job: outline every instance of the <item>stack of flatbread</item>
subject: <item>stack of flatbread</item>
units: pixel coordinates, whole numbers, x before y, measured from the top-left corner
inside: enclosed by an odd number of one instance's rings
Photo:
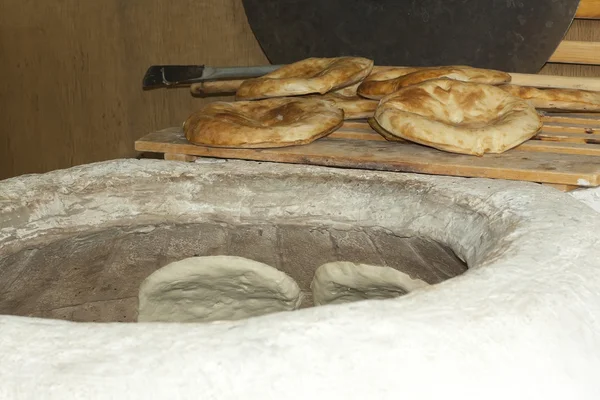
[[[266,148],[308,144],[333,132],[341,126],[345,116],[355,115],[364,118],[374,114],[377,102],[366,99],[359,99],[356,93],[357,86],[370,74],[373,67],[373,61],[365,58],[355,57],[340,57],[338,58],[311,58],[282,67],[273,72],[261,77],[244,81],[236,93],[237,102],[218,102],[210,104],[189,117],[184,124],[184,131],[187,139],[194,144],[223,147],[252,148]]]
[[[267,148],[308,144],[337,130],[347,119],[367,119],[374,130],[390,141],[408,141],[450,152],[480,156],[486,153],[502,153],[530,139],[540,131],[543,123],[535,109],[581,111],[600,111],[600,93],[577,90],[525,88],[511,84],[511,75],[505,72],[466,66],[414,67],[374,67],[372,60],[359,57],[338,57],[334,58],[310,58],[284,66],[262,77],[245,80],[237,90],[235,102],[215,102],[192,114],[184,124],[184,132],[189,142],[207,146],[245,148]]]

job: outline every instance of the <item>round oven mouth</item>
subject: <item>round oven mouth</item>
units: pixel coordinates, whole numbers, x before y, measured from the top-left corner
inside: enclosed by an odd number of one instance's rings
[[[137,322],[139,301],[138,294],[140,286],[147,277],[166,265],[192,257],[219,256],[237,256],[263,263],[282,271],[298,284],[302,292],[301,308],[311,307],[313,303],[311,284],[319,267],[327,263],[343,261],[391,268],[432,285],[460,275],[467,270],[467,266],[450,248],[428,238],[395,233],[375,226],[359,227],[337,227],[329,225],[262,221],[249,224],[207,220],[200,222],[182,222],[97,228],[90,232],[81,232],[58,239],[53,237],[34,246],[28,246],[4,259],[3,269],[20,271],[4,289],[0,305],[0,314],[59,319],[83,322]]]
[[[300,286],[302,300],[299,309],[313,306],[313,281],[318,267],[333,262],[349,262],[358,265],[389,267],[427,285],[435,285],[465,273],[468,264],[474,267],[513,227],[510,216],[491,226],[488,218],[496,212],[492,207],[484,213],[466,208],[443,194],[433,195],[431,184],[415,181],[387,183],[383,181],[342,178],[336,183],[324,169],[315,169],[313,174],[293,173],[279,174],[272,169],[257,163],[242,163],[243,167],[252,166],[257,172],[240,168],[238,174],[220,164],[209,166],[210,172],[197,174],[189,167],[170,175],[152,169],[166,164],[152,162],[123,164],[138,167],[144,178],[118,174],[122,164],[104,164],[106,174],[89,177],[65,174],[52,186],[48,180],[19,207],[6,214],[8,222],[28,218],[25,227],[5,226],[4,233],[18,228],[23,238],[17,241],[13,235],[6,235],[0,272],[18,271],[4,288],[0,314],[60,319],[82,322],[135,322],[138,316],[140,284],[153,273],[168,264],[191,257],[216,256],[238,256],[271,266],[286,274]]]
[[[266,393],[252,384],[251,370],[277,376],[283,388],[293,384],[295,377],[284,372],[280,359],[300,369],[307,363],[348,372],[343,381],[352,388],[367,377],[371,383],[383,379],[399,394],[405,386],[420,387],[434,375],[447,382],[457,382],[468,373],[479,382],[501,375],[524,384],[523,367],[552,374],[575,357],[578,379],[585,379],[597,366],[586,355],[585,344],[600,340],[600,315],[597,310],[600,260],[600,215],[570,196],[536,184],[235,161],[213,164],[189,164],[156,160],[119,160],[0,181],[0,292],[7,295],[0,300],[0,352],[11,355],[1,368],[19,382],[22,359],[44,378],[31,387],[60,383],[69,386],[81,381],[93,386],[106,378],[159,391],[159,378],[177,370],[178,376],[205,376],[188,385],[201,389]],[[116,324],[74,323],[58,319],[85,321],[133,321],[140,282],[158,268],[186,257],[225,254],[257,259],[289,274],[306,292],[318,266],[335,260],[387,265],[431,285],[394,299],[311,307],[235,321],[202,324],[158,323]],[[311,387],[327,388],[329,373],[308,371],[302,370]],[[73,380],[73,368],[55,368],[86,363],[86,368],[77,369],[83,380]],[[232,375],[242,383],[231,389],[221,377]],[[372,365],[387,365],[388,369],[375,376],[369,372]],[[392,375],[403,373],[402,385],[393,383]],[[96,302],[113,302],[113,306],[93,309]],[[538,363],[551,352],[556,362]],[[350,350],[361,342],[360,357]],[[560,353],[565,346],[574,351]]]

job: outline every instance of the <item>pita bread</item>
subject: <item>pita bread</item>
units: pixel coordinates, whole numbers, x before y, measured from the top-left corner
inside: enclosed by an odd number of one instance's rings
[[[371,299],[386,299],[398,297],[420,288],[430,286],[426,282],[419,279],[413,279],[406,274],[390,267],[378,266],[348,262],[331,262],[318,267],[311,285],[314,305],[338,304]]]
[[[514,96],[521,98],[525,100],[534,107],[539,109],[554,110],[577,111],[585,111],[596,112],[600,111],[600,92],[579,90],[559,89],[539,89],[531,87],[525,87],[514,85],[503,85],[499,87]]]
[[[258,78],[250,79],[243,82],[236,94],[237,99],[246,100],[251,100],[267,98],[303,95],[317,93],[324,94],[331,91],[351,86],[365,78],[371,71],[373,67],[373,61],[365,58],[357,57],[340,57],[336,58],[309,58],[292,64],[286,65],[270,73]]]
[[[535,109],[523,100],[509,94],[497,87],[484,84],[464,82],[446,79],[425,82],[404,88],[382,99],[375,113],[375,118],[382,128],[391,134],[407,140],[449,152],[476,155],[480,156],[486,153],[501,153],[516,146],[533,137],[542,128],[542,123]]]
[[[483,83],[493,85],[499,85],[505,83],[510,82],[511,78],[510,74],[503,72],[494,70],[474,68],[467,66],[447,66],[443,67],[432,67],[420,68],[405,74],[401,69],[396,71],[392,70],[383,72],[382,76],[389,75],[388,79],[366,80],[358,87],[358,92],[361,96],[374,99],[379,99],[402,88],[430,80],[446,78],[466,82]]]
[[[395,136],[388,132],[384,129],[381,126],[374,117],[372,117],[367,119],[367,121],[370,127],[388,141],[399,142],[406,142],[405,140],[399,137]]]
[[[399,78],[408,74],[418,71],[418,68],[404,67],[390,67],[373,73],[368,76],[358,85],[357,92],[359,96],[371,99],[378,100],[391,93],[397,90],[394,85],[394,81]]]
[[[336,130],[343,123],[344,115],[342,110],[326,100],[303,98],[278,98],[255,101],[223,102],[216,102],[209,104],[189,117],[183,125],[185,136],[189,142],[199,145],[219,147],[252,148],[270,148],[306,144],[325,136]]]
[[[299,308],[302,299],[301,290],[293,279],[284,273],[268,265],[241,257],[223,256],[210,256],[188,258],[168,265],[156,271],[146,278],[140,286],[139,299],[138,322],[206,322],[224,320],[237,320],[277,312],[294,310]]]
[[[346,96],[342,95],[337,92],[333,92],[320,96],[314,96],[314,98],[321,99],[328,102],[344,111],[344,119],[347,120],[368,118],[373,116],[378,104],[378,101],[363,98],[356,95],[352,96]]]
[[[339,95],[345,97],[354,97],[358,96],[357,93],[358,86],[360,85],[362,81],[361,81],[349,86],[330,92],[328,93]]]

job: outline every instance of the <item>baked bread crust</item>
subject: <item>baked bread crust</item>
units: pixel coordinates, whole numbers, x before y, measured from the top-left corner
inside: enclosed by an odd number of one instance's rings
[[[309,58],[292,64],[286,65],[270,73],[258,78],[245,80],[236,92],[237,99],[246,100],[252,100],[276,97],[294,96],[318,93],[323,94],[335,90],[351,86],[363,80],[371,71],[373,67],[373,61],[362,57],[339,57],[335,58]]]
[[[367,119],[367,121],[372,130],[373,130],[384,138],[388,141],[397,142],[402,142],[406,143],[406,140],[403,139],[392,134],[388,132],[382,127],[381,126],[374,117],[371,117]]]
[[[184,122],[183,129],[187,140],[193,144],[217,147],[252,148],[272,148],[306,144],[332,133],[342,125],[344,116],[343,111],[329,102],[323,100],[304,98],[277,98],[257,101],[217,102],[211,103],[193,114]]]
[[[542,126],[541,120],[535,109],[522,99],[513,96],[499,88],[491,85],[458,81],[449,79],[429,81],[406,87],[382,99],[374,117],[384,130],[393,135],[410,141],[449,152],[481,156],[485,153],[501,153],[514,147],[535,136]]]
[[[378,101],[363,98],[356,95],[352,96],[346,96],[342,95],[338,92],[331,92],[322,96],[318,95],[310,96],[312,98],[321,99],[328,102],[344,111],[344,120],[362,119],[372,117],[378,105]]]
[[[374,99],[379,99],[402,88],[430,80],[440,79],[444,78],[466,82],[483,83],[491,85],[500,85],[511,81],[511,75],[501,71],[475,68],[467,66],[445,66],[443,67],[426,67],[413,70],[405,70],[401,69],[384,71],[367,78],[358,88],[358,94],[364,97]]]
[[[525,87],[514,85],[502,85],[500,88],[510,94],[525,100],[535,108],[549,110],[584,111],[596,112],[600,111],[600,92],[580,90],[560,89],[539,89],[531,87]]]
[[[389,67],[387,68],[373,73],[366,77],[357,87],[357,94],[362,97],[371,99],[378,100],[391,93],[397,90],[394,82],[399,78],[417,71],[419,68],[403,67]]]
[[[361,83],[363,81],[360,81],[350,86],[346,86],[346,87],[329,92],[329,93],[333,93],[341,96],[348,97],[354,97],[358,96],[357,91],[358,87]]]

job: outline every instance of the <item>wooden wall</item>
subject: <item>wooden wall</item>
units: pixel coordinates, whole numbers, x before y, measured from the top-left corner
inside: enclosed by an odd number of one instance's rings
[[[600,20],[575,20],[564,38],[567,40],[575,40],[600,42]],[[582,65],[570,65],[548,64],[542,69],[541,73],[546,74],[550,74],[570,76],[581,76],[600,77],[600,66]]]
[[[84,163],[135,155],[132,142],[149,131],[181,124],[189,112],[206,100],[192,98],[186,89],[142,92],[141,80],[147,66],[156,63],[203,63],[220,66],[261,64],[267,62],[252,34],[239,0],[0,0],[0,179],[25,173],[42,172]],[[600,40],[599,21],[583,21],[576,23],[569,38],[576,40]],[[553,66],[545,68],[544,73],[555,73],[600,76],[600,67]]]
[[[205,100],[190,97],[189,90],[158,90],[145,92],[141,91],[141,81],[147,66],[156,63],[204,63],[212,65],[255,65],[267,62],[250,29],[240,0],[0,0],[0,167],[0,179],[25,173],[40,172],[96,161],[135,155],[133,141],[153,129],[181,124],[189,112]]]

